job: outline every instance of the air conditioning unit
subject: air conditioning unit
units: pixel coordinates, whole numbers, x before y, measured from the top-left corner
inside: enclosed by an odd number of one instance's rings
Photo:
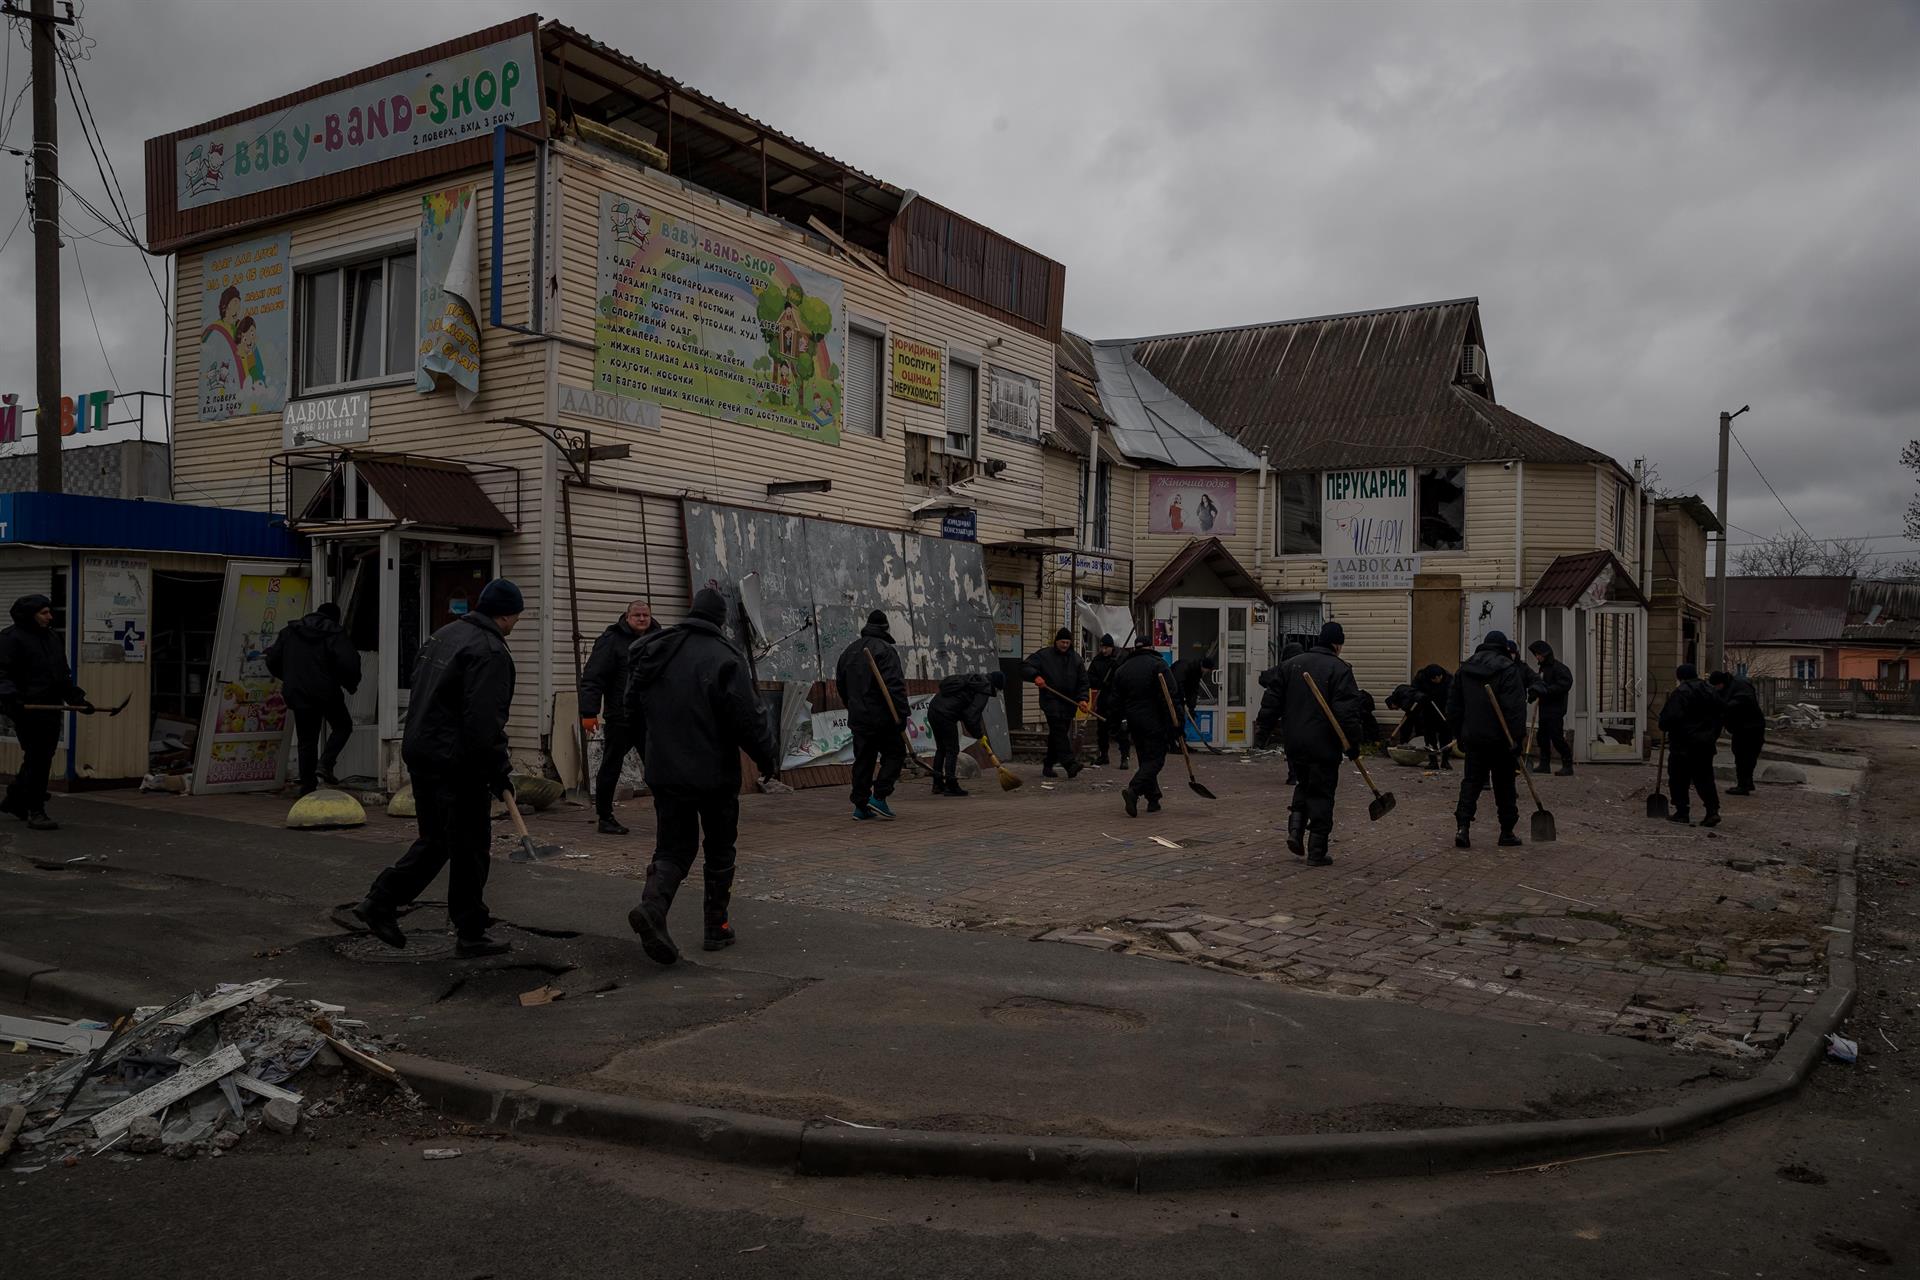
[[[1488,382],[1486,353],[1483,347],[1475,344],[1467,344],[1463,349],[1459,369],[1459,381],[1484,385]]]

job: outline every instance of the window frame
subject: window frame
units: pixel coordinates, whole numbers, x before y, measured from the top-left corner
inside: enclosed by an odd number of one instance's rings
[[[1615,479],[1614,544],[1613,551],[1624,560],[1627,556],[1627,510],[1629,498],[1629,486],[1626,482]]]
[[[332,253],[293,261],[294,283],[290,365],[293,399],[334,394],[361,389],[414,384],[417,375],[419,324],[419,261],[418,238],[417,234],[361,244]],[[336,304],[339,327],[334,366],[337,374],[344,374],[349,351],[348,321],[345,282],[347,272],[378,262],[381,268],[383,314],[380,353],[383,368],[391,350],[387,325],[392,313],[391,260],[410,255],[414,263],[414,285],[409,300],[414,338],[408,349],[413,352],[413,364],[403,371],[386,371],[373,377],[309,384],[306,380],[307,336],[305,318],[313,278],[331,272],[338,272]]]
[[[1877,660],[1876,680],[1883,685],[1891,679],[1896,680],[1902,688],[1910,683],[1910,670],[1908,658]]]
[[[876,340],[878,345],[874,370],[874,429],[872,433],[845,429],[846,415],[843,410],[843,434],[871,440],[886,439],[885,413],[890,387],[889,357],[891,352],[890,331],[885,322],[858,314],[848,314],[848,349],[845,355],[849,368],[853,334]]]
[[[1325,538],[1323,513],[1324,471],[1301,471],[1283,472],[1272,472],[1273,485],[1274,519],[1272,534],[1273,555],[1277,558],[1304,560],[1325,559]],[[1283,484],[1285,480],[1303,476],[1310,480],[1311,505],[1316,511],[1315,526],[1319,529],[1318,548],[1311,551],[1285,551],[1285,513],[1288,508],[1284,496]]]
[[[1094,467],[1095,483],[1095,494],[1089,550],[1111,550],[1111,501],[1113,462],[1101,454]],[[1078,530],[1088,528],[1087,487],[1087,468],[1080,464],[1078,486]]]
[[[1808,682],[1820,679],[1820,657],[1793,656],[1790,660],[1791,678],[1797,681]],[[1803,674],[1802,667],[1803,663],[1810,669]]]
[[[1414,554],[1422,555],[1457,555],[1467,553],[1468,469],[1463,463],[1446,466],[1411,466],[1413,487]],[[1425,531],[1422,497],[1423,486],[1431,472],[1449,472],[1457,474],[1460,498],[1459,542],[1457,546],[1427,546],[1424,541]]]
[[[946,456],[975,460],[979,457],[981,427],[980,400],[982,389],[983,358],[971,352],[959,352],[950,346],[947,353],[946,385],[942,408],[943,428],[941,437],[942,451]],[[954,450],[948,407],[953,401],[949,395],[954,388],[953,373],[955,366],[965,367],[972,372],[973,391],[967,410],[970,432],[968,447],[963,453]]]

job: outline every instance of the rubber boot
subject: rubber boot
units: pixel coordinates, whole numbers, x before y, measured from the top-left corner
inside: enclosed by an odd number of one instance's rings
[[[1517,835],[1512,827],[1503,827],[1497,842],[1500,847],[1512,847],[1521,846],[1523,842]]]
[[[1471,849],[1470,832],[1470,824],[1461,824],[1457,826],[1454,842],[1455,847],[1461,849]]]
[[[1130,818],[1137,817],[1138,811],[1138,796],[1129,788],[1122,788],[1120,795],[1127,814]]]
[[[1328,851],[1330,837],[1328,833],[1314,832],[1309,835],[1307,843],[1308,851],[1307,866],[1320,866],[1331,865],[1332,861]]]
[[[1299,811],[1290,811],[1288,818],[1286,843],[1289,850],[1295,855],[1304,856],[1306,851],[1304,840],[1306,825],[1306,815]]]

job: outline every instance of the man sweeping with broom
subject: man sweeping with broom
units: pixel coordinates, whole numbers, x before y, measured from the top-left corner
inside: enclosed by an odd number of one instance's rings
[[[956,772],[959,753],[959,731],[962,727],[977,740],[987,738],[983,715],[991,699],[1005,688],[1005,676],[1000,670],[984,674],[957,674],[944,678],[928,706],[928,724],[935,743],[933,762],[933,792],[935,796],[964,797],[970,794],[959,786]]]

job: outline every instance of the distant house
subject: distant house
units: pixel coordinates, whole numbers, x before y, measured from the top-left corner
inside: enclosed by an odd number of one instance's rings
[[[1675,682],[1673,672],[1681,662],[1699,666],[1704,660],[1712,607],[1706,570],[1707,535],[1721,530],[1721,525],[1703,500],[1692,494],[1658,499],[1655,504],[1648,590],[1650,601],[1648,648],[1648,689],[1651,705],[1659,706]]]
[[[1920,582],[1862,580],[1833,576],[1741,577],[1728,579],[1728,664],[1745,674],[1801,680],[1862,680],[1902,686],[1909,681],[1916,650],[1920,650]]]

